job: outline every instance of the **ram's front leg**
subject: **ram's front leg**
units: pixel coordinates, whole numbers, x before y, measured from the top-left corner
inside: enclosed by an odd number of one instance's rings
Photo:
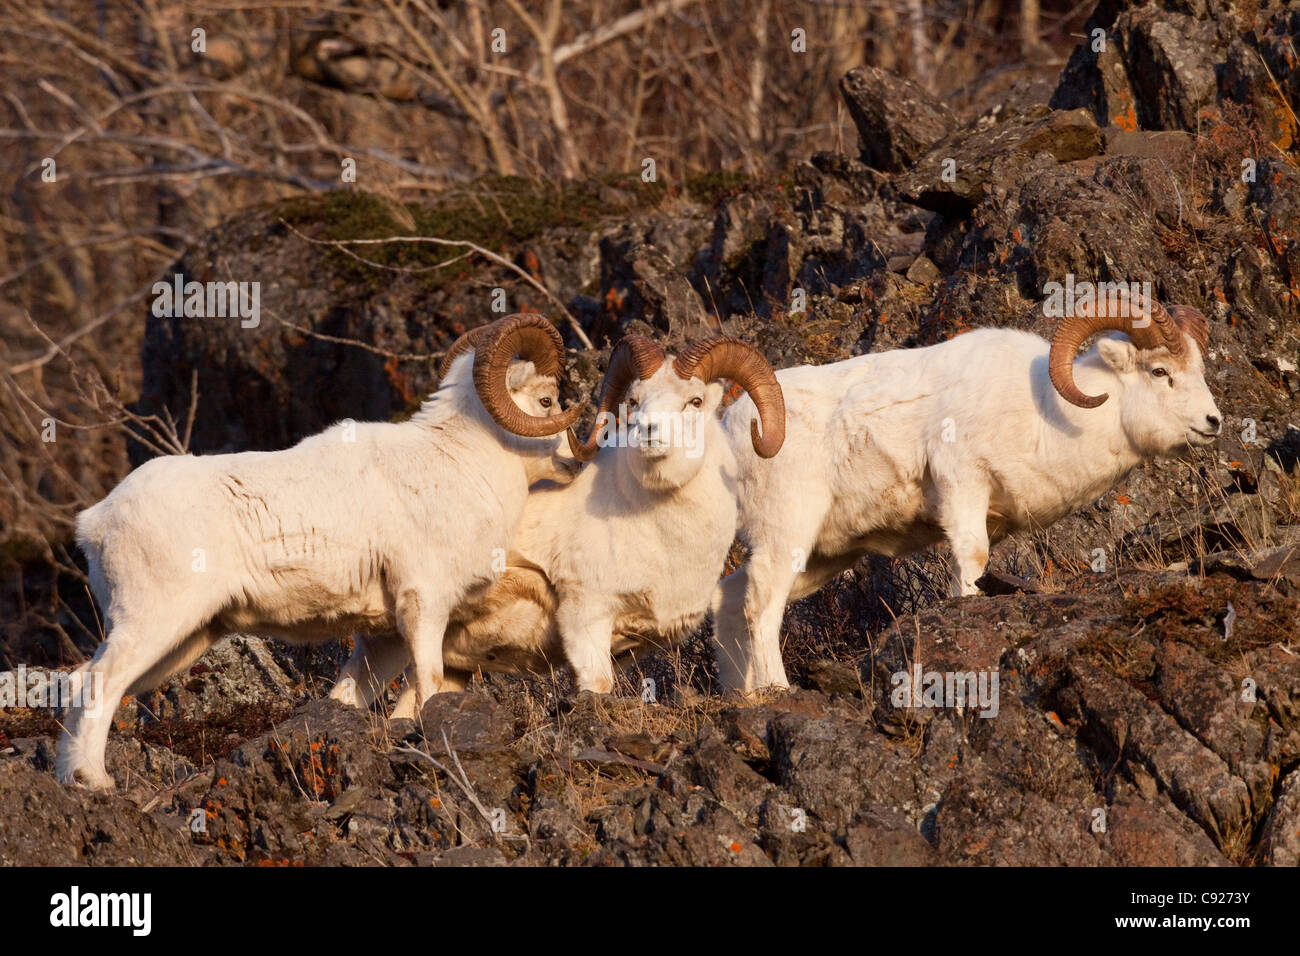
[[[714,653],[723,689],[747,693],[767,687],[785,688],[789,686],[781,655],[780,634],[787,599],[798,575],[795,562],[769,559],[765,552],[754,551],[749,563],[721,581],[714,594]]]
[[[410,653],[411,665],[407,672],[408,686],[414,691],[413,708],[417,714],[424,702],[441,688],[444,678],[442,643],[449,615],[450,602],[436,591],[407,588],[399,592],[396,599],[396,615],[399,629]]]
[[[605,694],[613,689],[614,677],[611,652],[612,642],[613,616],[607,609],[578,601],[567,601],[562,596],[556,612],[556,622],[567,659],[574,670],[579,689]]]
[[[975,582],[982,576],[986,568],[989,554],[988,517],[990,490],[987,483],[974,477],[962,482],[953,482],[941,487],[940,521],[952,550],[955,566],[952,585],[953,596],[970,596],[979,594],[980,590]]]

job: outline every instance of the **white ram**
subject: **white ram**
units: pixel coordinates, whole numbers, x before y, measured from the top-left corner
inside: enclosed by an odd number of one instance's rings
[[[954,594],[974,595],[991,543],[1016,530],[1042,528],[1095,500],[1142,461],[1212,443],[1221,428],[1221,416],[1203,377],[1209,325],[1192,307],[1150,305],[1149,316],[1125,297],[1064,320],[1051,341],[1016,330],[977,330],[930,347],[871,354],[821,367],[796,367],[777,373],[789,408],[786,452],[771,462],[748,453],[745,438],[755,407],[745,398],[729,409],[725,421],[740,468],[740,534],[752,552],[746,565],[721,583],[715,613],[715,650],[724,687],[747,691],[766,686],[788,686],[778,642],[786,603],[811,593],[866,553],[901,555],[947,539],[955,559]],[[1105,329],[1126,331],[1128,337],[1104,337],[1076,361],[1076,353],[1088,336]]]
[[[422,700],[437,689],[442,675],[441,642],[449,611],[490,577],[494,549],[506,548],[532,483],[540,478],[569,477],[556,434],[569,428],[582,409],[559,413],[557,383],[564,347],[558,332],[541,316],[510,316],[461,338],[444,361],[445,378],[418,412],[406,423],[340,423],[283,451],[157,458],[136,469],[110,495],[78,516],[77,539],[88,559],[91,587],[104,615],[108,637],[72,678],[78,691],[93,676],[107,706],[70,709],[57,763],[60,780],[112,787],[103,757],[116,700],[152,689],[228,634],[241,631],[309,643],[354,633],[397,630],[414,663],[414,690]]]
[[[784,406],[775,375],[760,353],[740,341],[718,337],[694,343],[670,362],[656,342],[631,335],[620,341],[611,356],[593,434],[575,453],[589,464],[567,486],[533,490],[512,541],[505,571],[483,596],[456,610],[444,641],[443,658],[461,679],[475,669],[544,673],[567,662],[574,668],[579,688],[604,693],[613,687],[612,655],[626,655],[647,643],[669,643],[692,634],[705,616],[736,532],[736,461],[716,413],[725,392],[719,379],[736,381],[753,398],[763,429],[756,422],[746,437],[753,455],[769,459],[783,446]],[[404,649],[390,639],[369,640],[358,649],[344,674],[359,674],[367,653],[374,683],[381,684],[402,672]],[[408,691],[398,703],[397,716],[413,716],[414,704]],[[610,413],[622,406],[627,410],[625,431]]]

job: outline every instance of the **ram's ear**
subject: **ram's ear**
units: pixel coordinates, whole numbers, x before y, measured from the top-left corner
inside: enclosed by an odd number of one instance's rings
[[[724,387],[722,383],[716,380],[709,383],[706,387],[704,398],[704,410],[710,413],[714,412],[719,406],[725,393]]]
[[[532,361],[513,361],[508,368],[506,378],[507,387],[511,392],[516,392],[524,388],[536,372]]]
[[[1132,371],[1136,366],[1136,348],[1131,341],[1123,338],[1111,338],[1107,337],[1099,340],[1097,344],[1099,354],[1104,362],[1116,372],[1122,374]]]

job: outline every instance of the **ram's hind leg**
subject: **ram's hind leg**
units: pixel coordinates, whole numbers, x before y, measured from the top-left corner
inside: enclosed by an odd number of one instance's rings
[[[747,672],[738,687],[746,692],[767,687],[784,688],[789,687],[780,647],[780,636],[786,607],[791,602],[812,594],[853,564],[857,558],[855,554],[826,557],[815,554],[806,557],[809,549],[797,549],[790,554],[787,565],[784,558],[769,560],[760,555],[745,568],[737,590],[743,581],[745,591],[743,617],[750,639],[746,654]],[[736,614],[728,615],[734,621]]]
[[[105,767],[105,753],[108,735],[117,706],[123,697],[151,690],[176,671],[189,665],[211,646],[214,637],[205,627],[178,638],[155,618],[138,626],[132,622],[116,623],[93,657],[74,672],[72,684],[73,701],[64,718],[64,730],[56,765],[57,776],[64,783],[82,782],[93,789],[111,789],[115,783]]]

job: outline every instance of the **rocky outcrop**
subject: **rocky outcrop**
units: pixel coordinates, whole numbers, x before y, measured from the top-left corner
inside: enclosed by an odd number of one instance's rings
[[[1212,319],[1215,387],[1265,430],[1265,445],[1285,434],[1287,398],[1297,386],[1295,337],[1300,239],[1295,143],[1274,120],[1295,110],[1296,76],[1283,29],[1300,15],[1293,2],[1247,14],[1229,6],[1164,7],[1103,4],[1091,20],[1107,42],[1080,44],[1047,106],[1021,97],[984,115],[957,118],[897,77],[870,68],[852,72],[840,86],[863,140],[861,160],[819,152],[776,183],[713,177],[676,187],[636,180],[549,186],[498,179],[456,189],[427,206],[406,206],[344,190],[252,212],[207,237],[175,270],[195,279],[261,275],[264,321],[252,330],[230,321],[150,318],[141,409],[186,419],[198,370],[194,447],[202,451],[283,446],[342,417],[388,417],[411,407],[432,384],[431,361],[459,332],[504,310],[534,309],[553,315],[574,346],[578,337],[553,303],[561,301],[599,348],[618,337],[630,322],[644,321],[671,344],[718,328],[759,337],[775,362],[828,361],[868,349],[926,344],[975,326],[1015,325],[1044,332],[1051,325],[1036,310],[1049,280],[1150,281],[1157,297],[1196,304]],[[464,246],[405,245],[338,248],[329,242],[411,234],[473,243],[514,263],[514,271]],[[571,397],[585,396],[596,383],[582,366]]]
[[[860,159],[868,165],[887,172],[898,172],[908,168],[932,145],[957,125],[952,112],[919,85],[892,72],[875,67],[859,67],[849,72],[840,80],[840,91],[859,134],[861,145]]]
[[[1177,572],[1130,572],[1071,579],[1052,592],[948,601],[901,618],[870,642],[845,636],[840,657],[805,660],[796,671],[809,688],[750,703],[698,695],[686,679],[662,697],[571,695],[562,684],[495,678],[429,701],[417,721],[391,721],[322,699],[298,705],[288,718],[249,728],[215,759],[159,780],[157,748],[130,749],[116,736],[110,758],[122,790],[93,800],[53,783],[46,738],[18,738],[0,759],[0,862],[49,862],[52,846],[65,862],[407,864],[936,865],[1295,865],[1300,753],[1300,664],[1281,645],[1294,637],[1300,589],[1218,573],[1199,579]],[[954,672],[972,675],[972,697],[957,702],[941,685]],[[196,700],[182,707],[182,720],[204,726],[209,706]],[[242,666],[237,654],[203,672],[215,679]],[[937,696],[899,697],[914,686],[940,686]],[[264,686],[261,703],[280,699],[272,684]],[[1230,638],[1223,637],[1229,607],[1236,611]]]
[[[1050,103],[1054,108],[1087,108],[1100,124],[1132,129],[1197,131],[1225,102],[1242,105],[1265,132],[1265,138],[1287,151],[1297,145],[1296,107],[1300,100],[1300,65],[1291,39],[1300,23],[1300,7],[1293,2],[1237,3],[1218,0],[1188,4],[1174,1],[1143,5],[1129,0],[1100,4],[1084,28],[1089,39],[1075,49]]]

